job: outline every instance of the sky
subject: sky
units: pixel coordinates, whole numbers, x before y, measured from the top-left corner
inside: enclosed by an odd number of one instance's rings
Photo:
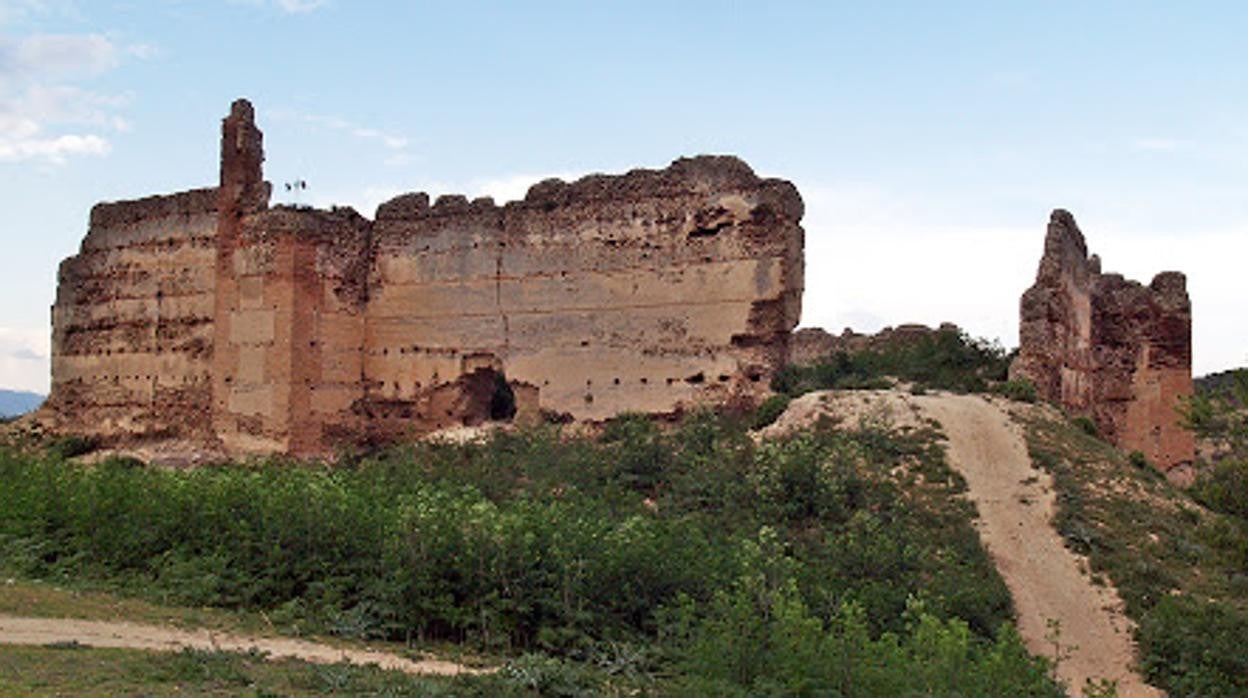
[[[301,178],[309,184],[296,203],[353,206],[371,218],[378,203],[406,190],[521,198],[528,185],[543,178],[664,166],[677,157],[703,153],[738,154],[760,174],[793,180],[806,202],[806,278],[802,325],[868,331],[908,322],[955,322],[973,335],[1016,346],[1019,295],[1033,282],[1051,209],[1072,210],[1103,267],[1146,283],[1161,270],[1185,271],[1192,300],[1195,374],[1248,365],[1248,35],[1248,4],[1236,2],[697,2],[373,2],[369,0],[0,0],[0,387],[47,391],[51,316],[58,261],[77,252],[92,204],[215,184],[220,120],[237,96],[251,99],[266,140],[266,173],[283,201],[283,183]]]

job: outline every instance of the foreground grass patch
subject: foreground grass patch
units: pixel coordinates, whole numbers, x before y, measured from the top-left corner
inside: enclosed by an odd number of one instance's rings
[[[755,445],[740,422],[705,412],[668,431],[643,418],[626,416],[607,424],[600,437],[567,439],[551,428],[497,435],[484,444],[423,444],[324,467],[275,462],[171,472],[116,459],[90,467],[71,466],[60,457],[0,452],[0,560],[23,576],[52,580],[83,580],[161,601],[261,614],[276,626],[357,639],[378,638],[411,643],[447,642],[490,653],[521,657],[498,673],[538,691],[669,688],[715,686],[715,692],[832,691],[860,668],[847,658],[869,655],[883,659],[846,694],[870,696],[870,685],[939,693],[974,675],[993,687],[1013,679],[1031,695],[1054,694],[1045,662],[1029,658],[1009,626],[1010,598],[970,524],[973,513],[931,433],[895,433],[878,426],[849,431],[826,429]],[[751,658],[769,647],[812,660],[796,664]],[[710,649],[752,637],[759,652],[726,654]]]
[[[1248,572],[1242,551],[1248,548],[1248,535],[1242,525],[1225,515],[1205,509],[1148,464],[1112,448],[1082,428],[1048,410],[1026,410],[1023,414],[1032,459],[1053,475],[1058,507],[1055,524],[1070,548],[1089,557],[1093,575],[1111,580],[1125,601],[1128,613],[1136,622],[1141,664],[1147,679],[1178,696],[1243,695],[1248,692],[1248,653],[1243,652],[1242,639],[1248,636]]]
[[[350,695],[423,696],[484,696],[533,695],[522,684],[504,677],[414,677],[373,668],[341,664],[322,665],[290,660],[273,661],[256,654],[191,651],[164,653],[60,645],[49,647],[20,647],[0,646],[0,693],[7,695],[144,696],[229,695],[268,696],[341,694]]]

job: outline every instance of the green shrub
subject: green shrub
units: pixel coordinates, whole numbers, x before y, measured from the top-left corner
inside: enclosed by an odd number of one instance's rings
[[[909,598],[924,598],[925,612],[975,666],[988,667],[1010,612],[1009,598],[970,525],[970,505],[950,497],[958,488],[939,449],[922,435],[899,436],[879,428],[847,432],[828,429],[756,446],[740,421],[699,410],[668,431],[646,417],[625,416],[607,423],[598,438],[563,438],[551,427],[498,434],[481,444],[417,444],[325,468],[275,462],[178,470],[153,469],[114,459],[89,468],[0,450],[0,563],[12,573],[59,578],[84,578],[186,603],[264,610],[271,618],[349,637],[454,641],[505,652],[553,655],[518,662],[510,690],[585,691],[579,667],[586,661],[642,682],[670,674],[685,657],[713,657],[712,648],[736,636],[711,637],[750,607],[771,614],[758,632],[792,651],[767,654],[793,678],[768,668],[696,671],[672,681],[733,691],[777,692],[829,685],[826,670],[797,668],[796,659],[833,657],[859,623],[873,644],[897,637],[899,662],[881,670],[880,686],[940,661],[910,644]],[[1032,666],[1003,650],[1001,660],[1027,686]],[[887,643],[852,650],[891,652]]]
[[[45,444],[44,449],[48,456],[57,459],[68,459],[94,452],[98,447],[98,441],[92,437],[80,436],[63,436],[51,440]]]
[[[1248,523],[1248,461],[1224,460],[1201,473],[1191,490],[1193,497],[1212,510],[1232,515]]]
[[[831,695],[872,697],[890,695],[973,695],[1062,696],[1065,692],[1050,678],[1048,662],[1029,656],[1013,627],[1005,624],[994,641],[976,637],[961,620],[944,621],[927,612],[921,603],[911,602],[905,613],[905,628],[899,633],[872,634],[865,609],[851,602],[840,605],[826,621],[810,612],[792,580],[770,574],[765,568],[741,578],[731,590],[718,592],[704,617],[696,617],[690,605],[685,607],[677,626],[684,641],[683,669],[690,678],[686,690],[709,691],[719,695]]]
[[[786,366],[773,377],[772,390],[795,397],[811,390],[830,389],[874,389],[890,387],[888,377],[913,383],[918,390],[939,389],[964,393],[985,391],[991,383],[1005,380],[1010,358],[1003,348],[998,345],[951,330],[943,330],[884,348],[850,353],[838,352],[811,366]]]
[[[1188,696],[1241,696],[1248,693],[1248,656],[1243,647],[1244,638],[1248,637],[1248,615],[1227,605],[1201,601],[1187,597],[1168,596],[1160,601],[1140,622],[1137,635],[1140,645],[1141,663],[1147,680],[1165,689],[1177,698]]]
[[[1038,397],[1038,393],[1035,386],[1031,381],[1024,379],[1018,380],[1010,380],[1000,384],[995,389],[996,392],[1011,400],[1029,403],[1033,403],[1037,401]]]
[[[757,430],[773,424],[787,409],[792,399],[788,394],[778,393],[769,397],[757,408],[751,421],[751,428]]]
[[[1072,424],[1078,428],[1082,432],[1088,436],[1095,438],[1100,438],[1099,430],[1095,422],[1088,416],[1077,416],[1072,419]]]

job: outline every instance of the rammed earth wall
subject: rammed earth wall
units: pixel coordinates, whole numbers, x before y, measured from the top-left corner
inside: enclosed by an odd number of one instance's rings
[[[682,158],[663,170],[589,176],[571,184],[552,179],[534,186],[524,200],[498,206],[491,200],[405,194],[380,206],[372,222],[347,209],[321,210],[268,206],[269,186],[261,179],[262,141],[250,104],[239,100],[223,123],[220,187],[96,207],[82,251],[62,264],[54,312],[53,388],[47,409],[61,428],[119,442],[158,436],[201,440],[239,453],[325,454],[341,443],[386,441],[490,417],[504,376],[520,416],[546,414],[598,420],[627,410],[662,414],[701,404],[756,398],[788,354],[790,332],[798,322],[803,284],[803,203],[792,183],[758,177],[742,161],[729,157]]]

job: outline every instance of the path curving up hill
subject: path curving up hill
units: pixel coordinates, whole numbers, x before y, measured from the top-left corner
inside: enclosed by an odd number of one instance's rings
[[[1061,628],[1057,639],[1062,655],[1056,674],[1066,682],[1072,695],[1080,695],[1087,679],[1116,681],[1120,698],[1159,697],[1163,693],[1145,684],[1132,667],[1134,652],[1131,623],[1115,590],[1107,585],[1095,585],[1083,571],[1088,563],[1065,547],[1052,522],[1056,503],[1050,476],[1032,465],[1022,431],[999,401],[982,396],[935,393],[917,396],[894,391],[835,391],[810,393],[794,400],[780,420],[758,433],[760,439],[810,427],[824,415],[847,425],[861,419],[884,419],[895,426],[920,426],[925,419],[936,419],[947,438],[948,461],[967,481],[968,495],[980,513],[975,527],[1009,589],[1016,609],[1019,632],[1030,652],[1052,658],[1055,654],[1050,622]]]
[[[1116,680],[1121,698],[1162,696],[1161,692],[1145,684],[1132,667],[1134,651],[1131,621],[1123,614],[1123,605],[1113,587],[1094,585],[1084,570],[1087,563],[1065,547],[1052,522],[1056,502],[1049,475],[1032,466],[1020,426],[1013,422],[1003,407],[980,396],[935,394],[911,398],[923,413],[939,421],[948,440],[948,458],[953,468],[963,475],[980,516],[975,526],[1013,596],[1020,633],[1031,652],[1053,657],[1054,645],[1047,638],[1050,620],[1060,624],[1060,645],[1070,648],[1058,667],[1058,675],[1067,682],[1073,695],[1079,695],[1086,679]]]
[[[255,649],[274,659],[296,659],[319,664],[349,663],[360,665],[376,665],[383,669],[421,675],[450,675],[482,673],[484,671],[448,661],[432,659],[414,660],[386,652],[366,650],[345,649],[308,641],[287,638],[253,637],[203,630],[187,630],[135,623],[57,618],[31,618],[0,615],[0,644],[43,645],[74,642],[89,647],[137,649],[159,651],[179,651],[186,648],[207,651],[247,652]]]

